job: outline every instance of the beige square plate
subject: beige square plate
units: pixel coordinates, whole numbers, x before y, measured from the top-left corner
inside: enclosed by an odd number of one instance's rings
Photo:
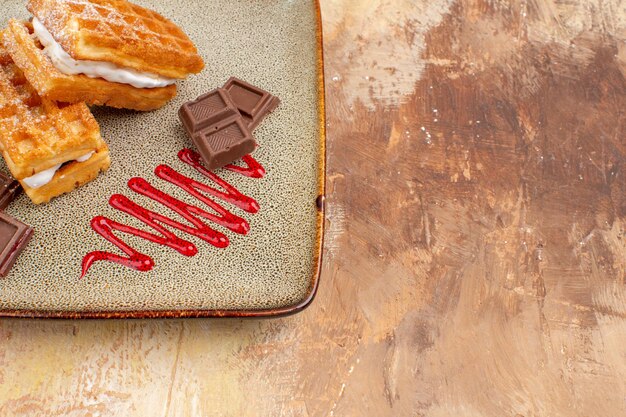
[[[325,152],[322,49],[319,5],[313,0],[212,0],[160,1],[135,0],[139,4],[154,9],[181,26],[197,46],[207,65],[202,73],[180,83],[177,99],[158,111],[142,113],[101,108],[92,109],[111,151],[112,168],[93,182],[44,206],[35,206],[23,195],[10,205],[7,212],[35,228],[34,236],[7,278],[0,280],[0,316],[77,318],[271,316],[296,312],[308,305],[314,296],[319,276],[323,215],[324,165]],[[124,241],[156,261],[152,271],[140,272],[109,262],[96,262],[85,278],[80,279],[82,256],[94,250],[123,253],[89,228],[92,217],[99,215],[154,233],[152,229],[108,204],[109,197],[117,192],[154,211],[185,222],[163,206],[130,190],[126,184],[131,177],[141,177],[180,200],[210,210],[179,188],[154,176],[154,168],[164,163],[187,176],[206,183],[206,179],[176,158],[180,149],[194,147],[183,131],[176,113],[182,103],[223,84],[232,75],[270,91],[281,99],[281,104],[254,132],[260,147],[252,154],[268,171],[262,179],[249,178],[224,169],[215,172],[261,206],[254,215],[223,202],[225,208],[250,222],[250,231],[244,237],[214,224],[214,228],[227,235],[231,245],[221,249],[177,230],[171,230],[199,248],[195,257],[185,257],[176,251],[130,235],[118,234]],[[28,18],[24,0],[3,0],[0,23],[3,27],[10,17]],[[8,171],[0,161],[0,171]]]

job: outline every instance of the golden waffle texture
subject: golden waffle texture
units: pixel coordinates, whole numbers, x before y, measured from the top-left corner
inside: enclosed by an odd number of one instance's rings
[[[49,201],[53,197],[70,191],[95,178],[99,172],[108,169],[110,162],[108,148],[101,138],[98,124],[84,103],[64,105],[39,96],[5,50],[0,47],[0,150],[12,175],[19,180],[29,197],[37,204]],[[28,187],[23,179],[59,164],[64,164],[49,184],[36,189]],[[95,152],[90,159],[82,163],[74,160],[91,152]]]
[[[161,107],[176,95],[176,85],[149,89],[137,88],[130,85],[110,82],[100,78],[91,78],[85,75],[66,75],[57,70],[50,60],[43,52],[43,47],[32,33],[32,24],[11,19],[5,32],[4,45],[14,61],[21,69],[30,83],[36,90],[40,96],[53,100],[72,103],[84,102],[88,104],[100,105],[144,111],[153,110]]]
[[[107,61],[119,66],[161,75],[172,78],[184,78],[191,73],[199,73],[204,66],[202,58],[198,55],[196,47],[182,30],[172,22],[155,12],[123,0],[30,0],[27,7],[30,12],[38,18],[68,54],[77,60]]]
[[[35,204],[47,203],[53,198],[72,191],[77,188],[95,179],[101,171],[106,171],[110,165],[110,159],[108,149],[105,143],[102,140],[100,146],[90,159],[84,162],[78,162],[74,161],[63,165],[56,174],[52,181],[42,187],[34,189],[22,182],[21,184],[26,193]]]

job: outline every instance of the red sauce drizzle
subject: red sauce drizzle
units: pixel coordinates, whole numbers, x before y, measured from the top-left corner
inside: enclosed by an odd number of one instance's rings
[[[224,168],[234,172],[236,172],[248,177],[257,178],[262,178],[266,172],[264,168],[250,155],[245,155],[247,156],[242,157],[242,162],[246,163],[247,167],[242,167],[232,164],[227,165]]]
[[[131,190],[154,200],[174,211],[194,226],[184,224],[140,206],[124,195],[114,193],[108,201],[111,206],[132,216],[154,229],[158,233],[152,233],[120,223],[103,216],[95,216],[91,222],[92,229],[124,252],[127,256],[101,251],[93,251],[83,257],[81,279],[96,261],[114,262],[139,271],[150,271],[154,266],[154,261],[151,257],[136,250],[115,235],[114,231],[134,235],[155,243],[169,247],[186,256],[194,256],[198,250],[193,243],[181,238],[164,226],[168,226],[204,240],[216,247],[223,248],[229,246],[229,240],[226,235],[210,227],[202,220],[207,220],[244,236],[251,228],[246,220],[232,213],[208,196],[230,203],[249,213],[256,213],[259,209],[258,203],[253,199],[240,193],[237,189],[202,165],[200,155],[189,149],[183,149],[178,154],[179,159],[219,186],[220,190],[192,179],[163,164],[154,168],[156,176],[179,187],[212,209],[213,213],[179,200],[154,187],[145,179],[136,177],[129,179],[128,185]],[[242,159],[246,166],[227,165],[225,169],[253,178],[262,178],[266,171],[252,156],[246,155]]]

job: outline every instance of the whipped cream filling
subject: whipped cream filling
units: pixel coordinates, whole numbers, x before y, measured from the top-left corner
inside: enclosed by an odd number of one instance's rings
[[[64,164],[58,164],[48,169],[31,176],[23,179],[22,181],[27,184],[31,188],[36,189],[41,187],[49,183],[53,178],[56,173],[60,168]],[[77,162],[84,162],[91,158],[95,151],[92,151],[76,159]]]
[[[137,88],[150,88],[163,87],[174,84],[177,80],[150,73],[142,72],[127,68],[122,68],[112,63],[107,62],[84,60],[75,60],[58,44],[52,35],[36,17],[33,17],[32,23],[35,35],[44,47],[44,53],[48,56],[55,67],[61,72],[68,75],[72,75],[83,74],[91,78],[102,78],[108,81],[132,85]]]
[[[92,151],[82,156],[77,158],[76,161],[79,162],[85,162],[90,159],[93,154],[96,152],[94,151]]]
[[[40,172],[30,177],[24,178],[22,181],[26,183],[30,188],[36,189],[41,187],[49,183],[52,179],[56,172],[61,166],[63,164],[58,164],[46,170]]]

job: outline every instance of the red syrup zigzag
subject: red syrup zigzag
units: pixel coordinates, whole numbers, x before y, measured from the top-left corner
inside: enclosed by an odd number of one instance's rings
[[[103,216],[97,216],[92,219],[91,226],[94,231],[123,251],[127,256],[101,251],[90,252],[83,257],[81,278],[85,276],[89,269],[95,262],[104,261],[114,262],[139,271],[150,271],[154,266],[154,260],[149,256],[138,251],[123,241],[114,232],[131,234],[152,242],[169,247],[186,256],[194,256],[197,252],[196,245],[179,237],[164,226],[173,228],[199,238],[221,249],[230,245],[227,236],[206,224],[203,219],[217,224],[239,234],[246,235],[250,227],[246,220],[230,212],[207,195],[234,205],[249,213],[257,213],[260,207],[255,200],[242,194],[234,187],[202,165],[200,155],[189,149],[183,149],[178,154],[179,159],[219,186],[222,190],[210,186],[181,174],[165,164],[155,167],[155,176],[179,187],[211,208],[215,213],[208,212],[196,206],[183,202],[156,188],[143,178],[135,177],[129,180],[128,185],[131,190],[154,200],[174,211],[187,220],[192,226],[178,222],[168,217],[142,207],[123,195],[115,194],[110,197],[109,204],[113,207],[134,217],[154,229],[158,233],[153,233],[120,223]],[[246,155],[242,159],[246,166],[228,165],[224,168],[247,177],[260,178],[264,176],[265,170],[252,156]]]

